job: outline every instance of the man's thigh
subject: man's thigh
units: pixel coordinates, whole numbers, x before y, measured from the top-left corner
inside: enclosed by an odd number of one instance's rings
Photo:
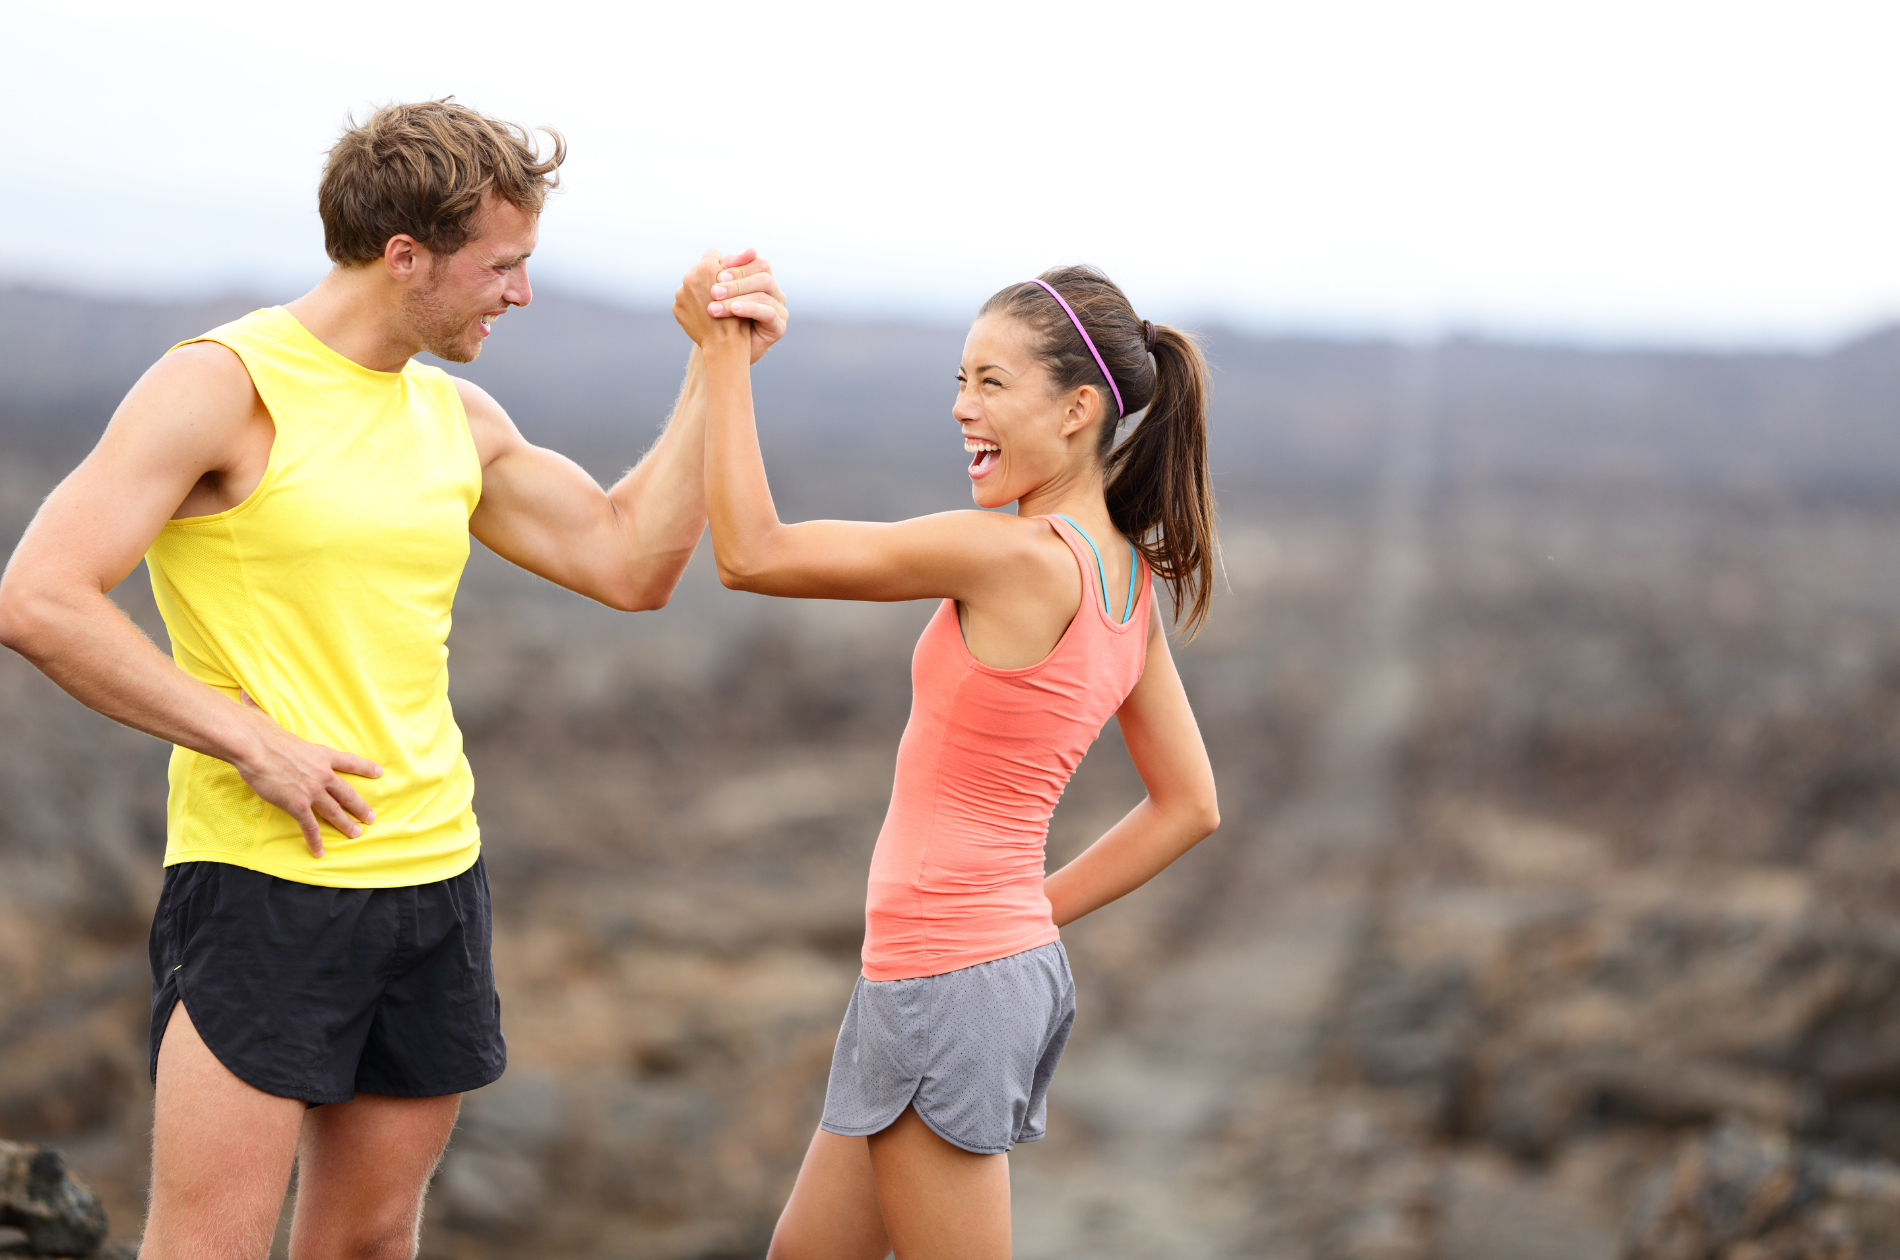
[[[159,1049],[155,1105],[152,1195],[140,1260],[256,1260],[265,1253],[279,1215],[306,1110],[304,1102],[265,1093],[239,1079],[219,1062],[199,1036],[183,1002],[173,1006]]]
[[[461,1095],[412,1098],[359,1094],[353,1101],[312,1109],[305,1118],[298,1160],[298,1186],[291,1245],[293,1260],[334,1260],[414,1256],[425,1189],[455,1124]]]

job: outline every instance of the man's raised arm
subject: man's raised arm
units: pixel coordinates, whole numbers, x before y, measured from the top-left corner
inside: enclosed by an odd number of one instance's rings
[[[373,821],[368,805],[338,774],[378,777],[382,770],[366,759],[301,740],[280,728],[266,715],[193,678],[166,659],[108,597],[202,480],[230,474],[250,433],[270,421],[239,358],[223,346],[201,342],[173,352],[154,365],[127,395],[95,449],[50,495],[30,524],[0,580],[0,642],[19,652],[83,704],[126,725],[232,764],[257,794],[298,819],[312,854],[322,855],[318,817],[352,837],[361,833],[355,820]]]
[[[564,587],[623,611],[643,611],[665,606],[704,531],[706,515],[703,481],[705,394],[699,352],[695,349],[672,413],[660,437],[635,467],[607,491],[568,457],[528,443],[499,404],[482,389],[460,378],[456,382],[483,467],[482,496],[469,525],[474,536],[501,556]],[[748,251],[719,260],[731,278],[720,286],[733,308],[718,315],[752,319],[752,354],[755,362],[783,334],[787,318],[782,295],[767,263]]]

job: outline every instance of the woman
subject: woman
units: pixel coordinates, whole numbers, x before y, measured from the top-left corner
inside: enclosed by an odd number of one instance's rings
[[[893,797],[871,864],[863,967],[836,1048],[822,1120],[772,1240],[772,1260],[986,1260],[1010,1255],[1007,1149],[1043,1135],[1046,1089],[1073,1020],[1073,985],[1057,929],[1141,886],[1217,826],[1215,790],[1204,747],[1173,663],[1148,575],[1159,574],[1191,630],[1206,618],[1216,551],[1205,441],[1206,363],[1187,335],[1139,320],[1121,291],[1097,270],[1070,266],[1004,289],[985,304],[965,340],[954,418],[962,431],[976,505],[1018,512],[956,511],[894,523],[777,520],[754,427],[745,322],[752,306],[733,292],[744,277],[708,257],[679,290],[674,315],[703,350],[708,393],[706,493],[718,571],[727,587],[786,597],[888,601],[941,598],[913,656],[913,711],[899,750]],[[1078,858],[1045,879],[1042,852],[1050,815],[1076,765],[1109,716],[1115,715],[1149,796]],[[1145,408],[1145,418],[1116,446],[1122,419]]]

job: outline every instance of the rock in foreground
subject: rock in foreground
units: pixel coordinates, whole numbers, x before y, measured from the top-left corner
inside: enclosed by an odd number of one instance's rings
[[[108,1227],[106,1214],[88,1185],[67,1167],[63,1154],[52,1148],[0,1140],[0,1226],[9,1226],[25,1234],[23,1254],[31,1256],[88,1258],[113,1255],[117,1249],[103,1246]]]

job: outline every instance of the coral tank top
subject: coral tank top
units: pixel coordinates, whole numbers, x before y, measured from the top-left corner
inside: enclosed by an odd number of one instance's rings
[[[1054,808],[1084,754],[1139,680],[1145,664],[1152,589],[1143,564],[1133,607],[1120,622],[1111,617],[1092,542],[1064,519],[1043,516],[1075,555],[1086,592],[1075,617],[1047,658],[1024,669],[997,669],[974,660],[963,639],[955,601],[945,600],[922,634],[912,658],[913,708],[899,747],[892,800],[871,861],[862,963],[865,978],[880,981],[937,975],[1055,942],[1059,935],[1043,888],[1046,834]]]

